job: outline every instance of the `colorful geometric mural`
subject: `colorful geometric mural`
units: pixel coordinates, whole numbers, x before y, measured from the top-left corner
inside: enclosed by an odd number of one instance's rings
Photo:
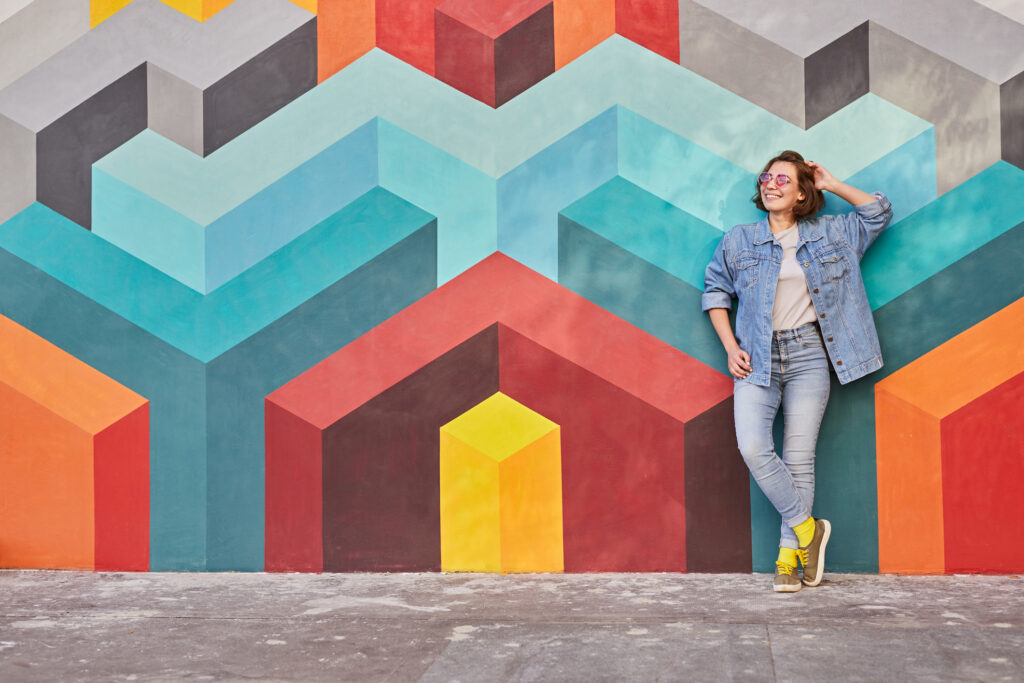
[[[751,571],[773,565],[779,518],[749,479],[736,449],[724,353],[699,303],[704,267],[725,229],[754,217],[752,174],[780,149],[795,148],[853,184],[889,195],[896,217],[862,262],[883,350],[885,368],[845,387],[834,384],[819,443],[816,513],[833,520],[830,570],[893,572],[1022,571],[1021,531],[977,532],[994,516],[1021,530],[1023,362],[1017,350],[1024,286],[1024,17],[990,0],[829,2],[757,7],[726,0],[15,0],[0,17],[0,566],[175,570]],[[849,209],[832,197],[825,211]]]

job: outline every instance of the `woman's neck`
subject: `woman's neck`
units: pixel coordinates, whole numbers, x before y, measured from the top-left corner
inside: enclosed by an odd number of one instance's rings
[[[792,211],[783,214],[769,213],[769,221],[770,229],[774,235],[789,229],[795,225],[797,221]]]

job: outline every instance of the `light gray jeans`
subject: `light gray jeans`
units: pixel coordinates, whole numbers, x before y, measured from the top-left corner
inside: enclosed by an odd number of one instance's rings
[[[792,527],[804,522],[811,514],[814,495],[814,469],[817,438],[830,391],[829,365],[817,325],[812,323],[796,329],[773,331],[771,354],[771,377],[769,386],[760,386],[742,381],[736,382],[734,392],[734,412],[738,447],[755,481],[782,518],[780,547],[798,548],[797,538]],[[780,404],[783,410],[784,439],[781,459],[774,450],[773,426]]]

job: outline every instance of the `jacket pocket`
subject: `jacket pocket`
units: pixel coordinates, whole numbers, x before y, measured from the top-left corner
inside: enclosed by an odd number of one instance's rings
[[[744,289],[752,287],[759,281],[761,258],[754,252],[750,250],[743,250],[736,255],[731,264],[735,277],[738,289]]]
[[[826,281],[837,281],[844,278],[850,269],[846,254],[841,248],[835,248],[815,253],[814,256],[820,271]]]

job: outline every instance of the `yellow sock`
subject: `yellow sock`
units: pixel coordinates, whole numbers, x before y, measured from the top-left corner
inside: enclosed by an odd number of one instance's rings
[[[806,546],[813,540],[815,528],[815,521],[813,517],[809,517],[807,520],[793,528],[797,536],[799,545],[802,547]]]
[[[798,567],[797,558],[797,550],[790,548],[780,547],[779,551],[778,560],[792,567]]]

